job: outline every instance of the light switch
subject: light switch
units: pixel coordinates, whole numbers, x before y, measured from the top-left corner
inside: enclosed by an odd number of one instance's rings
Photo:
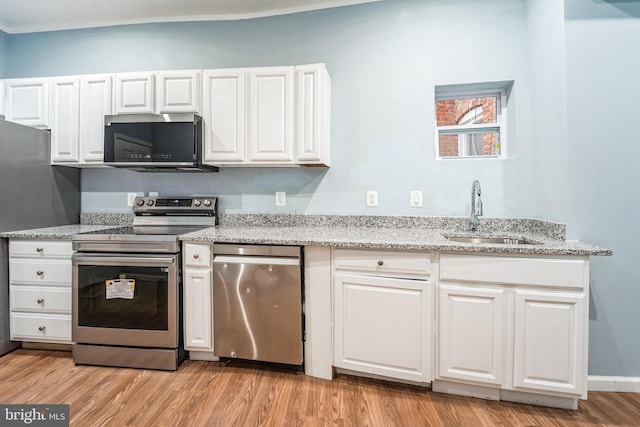
[[[410,194],[410,206],[413,207],[421,207],[423,206],[423,202],[422,191],[411,191]]]
[[[378,205],[378,192],[376,191],[367,191],[366,196],[366,206],[371,207],[379,206]]]
[[[275,193],[276,199],[276,206],[281,207],[286,206],[286,192],[277,192]]]

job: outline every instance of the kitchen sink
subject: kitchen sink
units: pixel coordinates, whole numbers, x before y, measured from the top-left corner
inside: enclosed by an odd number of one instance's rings
[[[540,243],[533,241],[523,238],[519,237],[481,237],[459,236],[444,236],[448,240],[460,243],[481,244],[504,244],[517,245],[524,244],[528,245]]]

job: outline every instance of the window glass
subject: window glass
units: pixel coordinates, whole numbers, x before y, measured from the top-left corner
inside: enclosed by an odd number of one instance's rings
[[[443,159],[462,158],[500,158],[504,156],[505,140],[504,135],[505,131],[506,99],[505,95],[507,87],[501,89],[492,84],[486,84],[491,87],[482,88],[482,84],[468,85],[474,90],[464,90],[465,85],[456,85],[455,90],[447,91],[448,87],[436,87],[436,129],[437,135],[436,148],[437,158]]]

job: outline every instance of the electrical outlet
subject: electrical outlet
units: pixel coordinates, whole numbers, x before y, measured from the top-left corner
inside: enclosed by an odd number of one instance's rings
[[[286,192],[277,192],[275,193],[276,199],[276,206],[281,207],[286,206]]]
[[[422,191],[411,191],[410,196],[410,206],[413,207],[421,207],[423,206],[423,202]]]
[[[376,191],[367,191],[366,196],[366,206],[371,207],[379,206],[378,205],[378,192]]]
[[[134,192],[130,192],[128,193],[127,194],[127,206],[132,207],[134,204],[135,199],[137,195],[138,194]]]

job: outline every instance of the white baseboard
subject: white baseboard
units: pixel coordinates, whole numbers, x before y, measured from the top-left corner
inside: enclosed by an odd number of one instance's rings
[[[595,391],[618,392],[633,392],[640,393],[640,377],[629,377],[607,376],[598,376],[590,375],[588,378],[588,391]]]

